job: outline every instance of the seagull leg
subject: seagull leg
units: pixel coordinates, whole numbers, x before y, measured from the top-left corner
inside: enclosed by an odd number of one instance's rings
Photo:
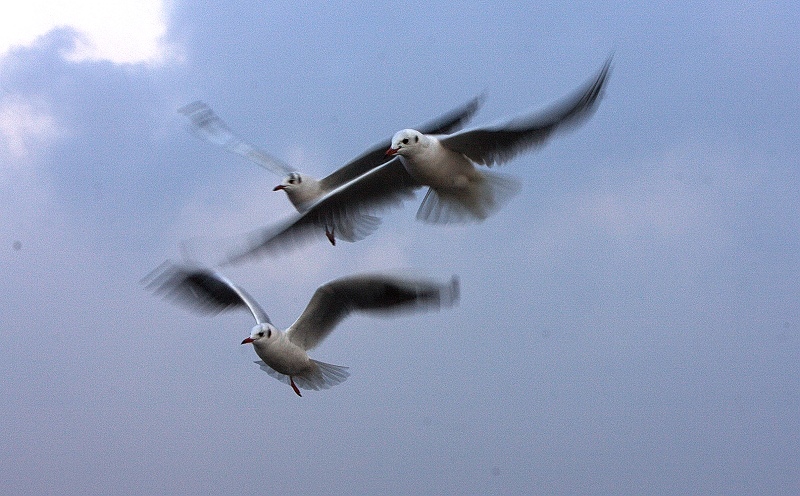
[[[294,378],[290,376],[290,384],[294,391],[298,396],[302,397],[302,396],[298,388],[294,382],[293,379]]]
[[[330,229],[329,231],[326,225],[325,233],[328,239],[333,246],[335,246],[335,244],[334,229]]]

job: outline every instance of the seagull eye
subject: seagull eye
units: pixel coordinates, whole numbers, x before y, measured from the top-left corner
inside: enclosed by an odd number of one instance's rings
[[[264,332],[262,331],[258,333],[259,338],[260,337],[263,337],[264,336]]]
[[[403,144],[407,144],[409,143],[409,139],[408,138],[404,138],[402,141]]]

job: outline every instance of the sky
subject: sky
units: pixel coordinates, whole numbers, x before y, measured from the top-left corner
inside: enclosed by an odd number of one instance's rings
[[[482,2],[160,2],[19,2],[0,18],[0,277],[0,494],[799,494],[800,488],[800,171],[796,147],[800,140],[800,11],[795,2],[520,2],[509,7]],[[227,269],[225,273],[260,301],[278,327],[290,326],[320,283],[363,271],[407,272],[445,281],[458,274],[462,299],[455,309],[386,318],[351,316],[311,356],[350,368],[350,379],[332,389],[297,395],[258,369],[252,347],[239,345],[253,324],[246,313],[201,316],[151,294],[140,281],[164,260],[181,261],[186,240],[224,246],[293,212],[284,194],[271,192],[281,178],[194,137],[176,109],[199,98],[211,105],[233,130],[299,169],[322,176],[395,132],[429,120],[484,92],[487,100],[472,123],[481,125],[544,107],[573,91],[593,76],[612,52],[615,60],[604,98],[591,120],[500,168],[523,182],[520,194],[482,224],[433,226],[413,220],[422,196],[382,215],[382,227],[366,240],[330,247],[325,240]]]

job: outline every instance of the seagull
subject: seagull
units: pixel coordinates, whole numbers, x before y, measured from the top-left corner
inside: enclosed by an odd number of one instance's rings
[[[610,56],[595,76],[569,96],[543,110],[520,116],[501,123],[446,134],[407,129],[396,132],[385,155],[394,158],[354,178],[307,205],[305,210],[269,227],[256,230],[246,235],[243,246],[228,254],[220,265],[229,265],[295,245],[310,238],[318,225],[335,226],[342,219],[347,220],[350,228],[372,232],[378,226],[365,223],[364,213],[377,206],[385,207],[413,197],[417,189],[427,186],[428,190],[417,212],[417,219],[424,222],[441,224],[484,220],[520,189],[516,179],[481,169],[475,166],[491,166],[506,163],[521,153],[542,146],[555,134],[576,127],[594,113],[604,92],[611,65]]]
[[[424,280],[402,279],[384,275],[366,274],[343,277],[324,284],[317,289],[303,312],[289,328],[283,331],[274,326],[261,306],[245,291],[216,270],[179,266],[167,261],[146,277],[148,288],[178,302],[186,304],[203,313],[215,313],[238,308],[248,308],[257,323],[241,344],[252,344],[260,360],[255,363],[271,376],[291,386],[297,395],[302,396],[299,388],[313,390],[326,389],[342,382],[350,375],[346,367],[329,364],[309,358],[307,352],[321,343],[345,317],[354,312],[390,313],[453,306],[459,299],[459,279],[454,275],[449,283],[441,284]]]
[[[239,137],[225,123],[208,105],[201,101],[197,101],[180,108],[178,112],[184,114],[189,119],[192,132],[202,139],[243,157],[270,171],[284,177],[282,182],[273,188],[273,191],[284,191],[291,202],[298,212],[304,213],[313,202],[333,190],[372,169],[390,160],[384,152],[387,145],[383,142],[373,147],[322,179],[318,179],[308,174],[295,171],[288,164]],[[357,218],[347,219],[336,218],[324,219],[320,224],[324,229],[329,242],[334,245],[337,237],[349,241],[356,241],[371,233],[377,226],[380,220],[366,213],[361,213]],[[461,128],[477,111],[483,100],[483,94],[459,107],[422,126],[428,133],[447,133]]]
[[[399,155],[407,172],[418,184],[429,187],[417,214],[418,219],[433,223],[465,222],[484,219],[518,190],[517,183],[509,178],[478,169],[475,165],[490,167],[508,162],[522,152],[537,146],[542,146],[553,133],[584,121],[595,110],[609,73],[611,58],[609,58],[594,79],[571,96],[544,111],[516,118],[501,124],[459,131],[448,135],[438,135],[412,129],[399,130],[393,137],[391,146],[386,152],[387,156]]]

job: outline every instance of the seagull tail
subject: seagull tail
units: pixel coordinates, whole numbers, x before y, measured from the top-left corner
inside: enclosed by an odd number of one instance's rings
[[[292,378],[296,386],[302,389],[313,390],[327,389],[344,381],[349,376],[348,367],[334,365],[318,361],[312,359],[311,361],[316,365],[313,370],[302,375],[297,375],[290,377],[275,370],[262,361],[254,361],[264,371],[274,378],[290,386]]]
[[[336,238],[349,242],[353,242],[361,240],[373,233],[379,226],[381,222],[381,218],[362,212],[345,212],[339,219],[330,221],[334,229],[333,234]]]
[[[310,360],[317,366],[317,370],[302,377],[295,377],[295,381],[299,387],[307,389],[327,389],[340,383],[346,380],[349,375],[348,367],[335,365],[315,360]],[[305,384],[301,386],[301,382]]]
[[[475,177],[472,183],[464,190],[458,190],[454,191],[429,189],[417,213],[417,219],[429,223],[440,224],[477,222],[483,220],[495,212],[519,192],[520,186],[519,181],[509,176],[489,171],[479,171],[480,175]]]

